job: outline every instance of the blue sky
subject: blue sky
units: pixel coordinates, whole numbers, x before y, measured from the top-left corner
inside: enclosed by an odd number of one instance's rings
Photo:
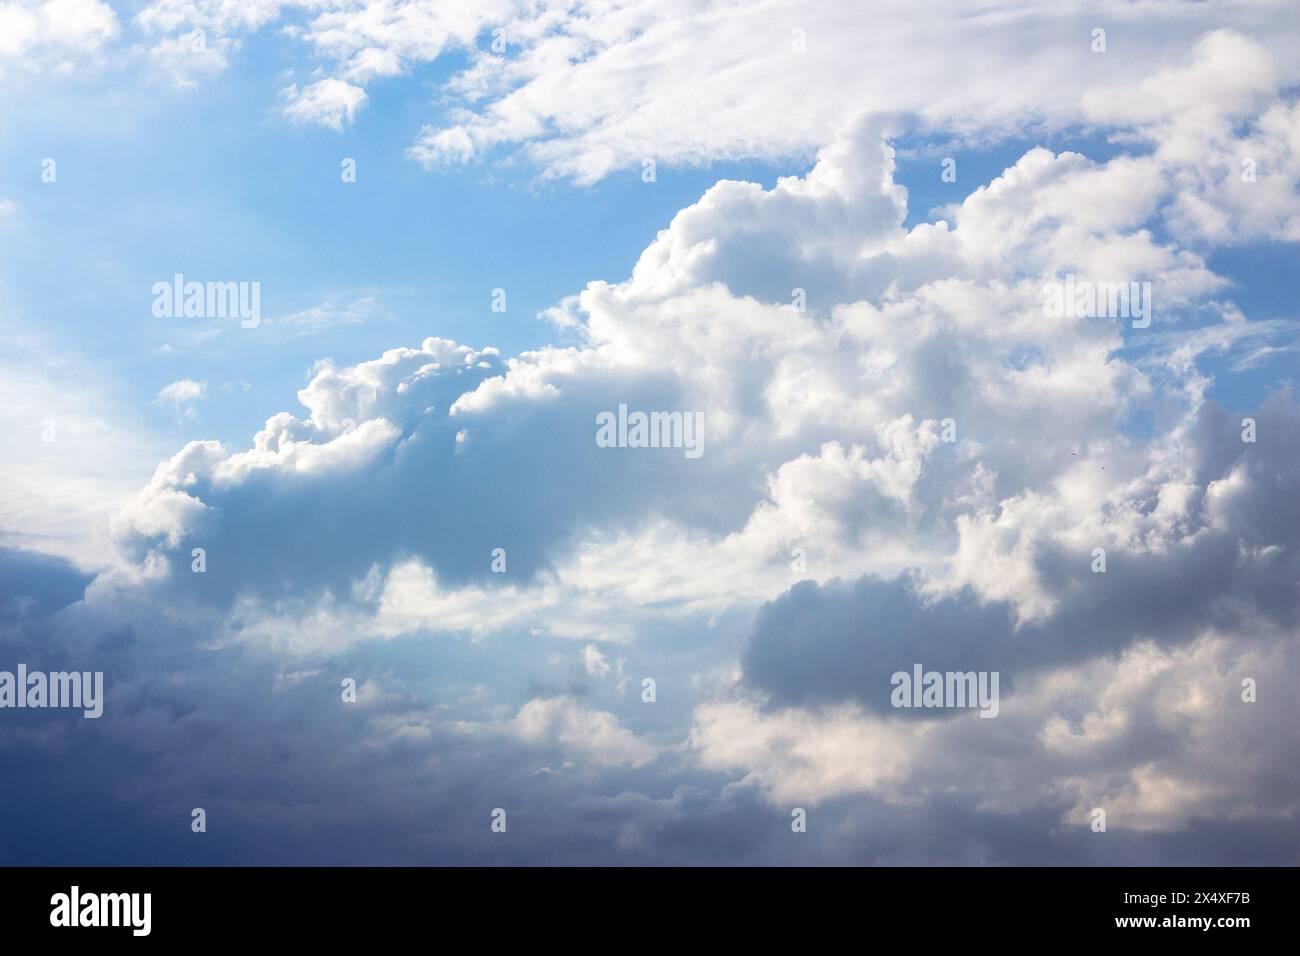
[[[539,180],[537,168],[518,162],[428,173],[402,154],[416,129],[430,118],[431,89],[453,69],[456,61],[384,83],[384,97],[346,133],[284,124],[273,113],[283,42],[251,40],[246,62],[224,82],[141,100],[147,77],[127,76],[128,91],[89,106],[80,87],[45,98],[28,100],[7,116],[9,134],[0,148],[8,196],[30,214],[12,227],[7,295],[14,310],[62,317],[40,326],[53,348],[87,352],[112,363],[134,416],[166,418],[150,405],[159,388],[181,377],[251,383],[204,410],[202,428],[184,435],[240,442],[263,421],[266,407],[290,404],[314,362],[323,357],[347,365],[369,357],[380,347],[417,343],[428,334],[497,347],[508,355],[555,342],[554,330],[535,316],[596,277],[616,281],[626,276],[642,249],[675,213],[722,176],[772,183],[778,169],[771,161],[672,170],[652,184],[642,183],[640,164],[589,188]],[[225,333],[199,349],[187,344],[202,324],[153,319],[151,285],[179,272],[193,278],[263,275],[263,311],[271,319],[320,307],[336,319],[356,302],[363,321],[264,346]],[[39,162],[49,155],[58,162],[57,190],[41,182]],[[507,288],[507,313],[491,312],[492,289]],[[357,160],[357,182],[341,183],[342,159]]]
[[[1,799],[0,861],[23,863],[725,863],[1030,864],[1293,863],[1296,705],[1300,462],[1295,254],[1300,235],[1300,33],[1280,3],[998,4],[973,14],[948,4],[770,4],[473,5],[365,0],[278,4],[0,0],[0,668],[104,672],[105,715],[0,707],[0,754],[26,783]],[[890,676],[914,665],[1001,675],[996,720],[959,707],[897,711]],[[179,273],[194,281],[261,283],[261,323],[153,316],[153,284]],[[701,416],[704,449],[601,444],[595,416],[620,408]],[[1068,274],[1085,283],[1149,283],[1155,316],[1048,314],[1043,294]],[[496,807],[510,813],[506,834],[488,827]]]

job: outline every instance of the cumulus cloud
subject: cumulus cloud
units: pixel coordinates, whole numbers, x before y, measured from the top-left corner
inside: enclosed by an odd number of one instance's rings
[[[589,676],[602,677],[610,673],[611,667],[605,657],[596,645],[590,644],[583,648],[582,656],[584,669]]]
[[[1115,657],[1099,657],[1078,668],[1049,669],[1020,685],[995,720],[980,720],[968,711],[928,722],[893,719],[852,704],[769,710],[743,697],[706,704],[697,709],[691,744],[707,766],[741,772],[780,805],[817,804],[848,795],[871,796],[891,804],[914,804],[958,791],[969,805],[990,813],[1028,813],[1041,806],[1054,807],[1063,826],[1087,832],[1094,807],[1106,809],[1108,829],[1180,831],[1199,818],[1293,817],[1296,753],[1293,739],[1275,732],[1293,703],[1283,700],[1267,714],[1241,701],[1242,680],[1277,671],[1295,674],[1294,649],[1290,642],[1240,644],[1225,636],[1209,633],[1186,647],[1166,649],[1141,641]]]
[[[1011,5],[994,14],[944,20],[928,40],[906,18],[870,35],[898,76],[878,91],[870,70],[840,97],[807,96],[840,80],[859,14],[839,10],[774,16],[765,36],[729,7],[707,13],[717,50],[702,53],[699,83],[679,72],[700,26],[630,5],[562,19],[545,4],[507,28],[508,55],[475,60],[457,83],[483,103],[441,136],[457,158],[518,141],[551,170],[593,180],[657,143],[679,162],[819,147],[813,168],[770,186],[722,179],[659,231],[622,282],[593,281],[547,313],[572,342],[511,356],[434,337],[351,365],[318,363],[291,409],[271,415],[246,448],[195,440],[164,461],[112,525],[122,560],[47,623],[59,640],[23,629],[27,648],[76,647],[118,667],[105,752],[137,748],[162,765],[159,802],[187,786],[169,754],[202,753],[204,781],[261,779],[257,799],[226,785],[222,809],[254,833],[309,800],[319,827],[357,835],[357,773],[385,791],[361,802],[391,824],[379,852],[412,833],[457,859],[473,859],[483,844],[415,807],[516,807],[547,827],[510,851],[518,861],[604,854],[635,861],[782,859],[766,838],[796,801],[833,816],[842,840],[824,839],[825,857],[916,861],[1085,855],[1071,839],[1101,805],[1124,846],[1169,859],[1157,836],[1215,826],[1294,831],[1294,709],[1277,690],[1294,679],[1300,536],[1300,409],[1285,389],[1243,411],[1209,401],[1208,357],[1249,364],[1295,337],[1294,320],[1260,322],[1232,303],[1210,253],[1250,209],[1186,147],[1208,136],[1221,166],[1248,141],[1276,172],[1260,237],[1286,240],[1295,103],[1286,95],[1286,29],[1263,39],[1202,30],[1192,10],[1139,70],[1103,89],[1081,15]],[[960,136],[1026,120],[1116,127],[1122,149],[1108,160],[1034,147],[935,219],[907,227],[908,193],[896,180],[893,139],[907,110]],[[302,117],[347,122],[367,82],[478,36],[479,13],[412,39],[413,6],[385,5],[367,20],[350,7],[319,12],[303,33],[341,72]],[[890,675],[919,661],[929,669],[999,671],[1003,696],[998,719],[891,708]],[[596,416],[619,407],[702,413],[706,453],[598,446]],[[1046,311],[1043,290],[1064,280],[1151,283],[1154,321]],[[913,851],[868,834],[917,806],[926,812]],[[955,84],[956,66],[924,53],[935,43],[1002,66]],[[807,88],[772,86],[771,56],[805,57]],[[1168,16],[1164,6],[1125,8],[1113,44]],[[221,14],[202,5],[150,8],[162,30]],[[364,706],[336,705],[344,676],[366,690]],[[995,41],[1009,21],[1022,28],[1017,60]],[[203,390],[186,379],[167,387],[178,408]],[[721,49],[749,51],[730,72],[715,61]],[[1242,679],[1259,679],[1259,703],[1242,700]],[[252,676],[224,682],[199,663]],[[807,55],[789,47],[794,29],[806,29]],[[623,687],[657,685],[655,704]],[[236,753],[229,728],[256,743]]]
[[[580,755],[602,766],[627,764],[633,766],[645,764],[654,758],[657,748],[640,739],[619,725],[616,718],[608,712],[592,711],[567,698],[529,700],[514,718],[511,729],[520,739],[536,745],[559,744],[562,756]]]
[[[987,526],[1007,521],[1017,544],[1005,549],[983,535],[968,558],[982,573],[955,594],[928,598],[913,578],[799,585],[760,613],[745,652],[743,676],[732,697],[698,708],[693,740],[703,759],[712,766],[745,766],[776,799],[824,799],[856,791],[895,800],[914,799],[921,786],[962,787],[978,805],[1016,808],[1017,801],[1070,798],[1069,823],[1084,825],[1092,807],[1106,806],[1113,826],[1176,829],[1197,815],[1291,815],[1295,806],[1280,790],[1254,793],[1247,764],[1260,758],[1294,769],[1294,754],[1261,754],[1282,743],[1258,725],[1242,694],[1242,680],[1295,667],[1296,579],[1296,442],[1300,435],[1300,411],[1286,394],[1262,406],[1258,417],[1276,431],[1268,447],[1241,442],[1239,425],[1213,406],[1205,406],[1174,477],[1152,470],[1091,508],[1077,499],[1068,516],[1046,497],[1012,513],[1009,500]],[[894,711],[889,704],[890,675],[915,663],[937,671],[1000,671],[1003,697],[998,721],[969,721],[945,711]],[[847,772],[836,741],[845,736],[900,756],[893,762],[878,758],[870,771]],[[1027,625],[1017,614],[1017,589],[1046,602],[1036,620]],[[1042,784],[1016,778],[1023,765],[1056,776]],[[1105,574],[1093,569],[1091,545],[1108,548]],[[1238,751],[1243,763],[1231,771],[1210,754]],[[1249,512],[1226,518],[1227,501],[1249,502]]]
[[[515,569],[541,576],[554,608],[608,589],[599,568],[650,546],[729,555],[730,586],[753,598],[772,597],[788,584],[791,550],[812,544],[822,568],[897,573],[919,562],[953,585],[973,585],[987,598],[1012,600],[1020,620],[1048,614],[1053,602],[1018,558],[1024,533],[1008,540],[989,509],[1010,494],[1002,513],[1043,508],[1042,483],[1066,482],[1077,503],[1105,499],[1098,473],[1109,461],[1113,480],[1138,480],[1145,463],[1116,432],[1136,404],[1154,407],[1150,374],[1114,356],[1125,335],[1114,322],[1043,318],[1041,281],[1066,273],[1152,281],[1167,321],[1224,286],[1195,253],[1158,243],[1143,225],[1159,208],[1161,172],[1124,155],[1101,165],[1074,154],[1034,150],[951,212],[953,220],[902,229],[905,195],[892,181],[892,155],[879,124],[868,121],[825,150],[813,172],[768,189],[723,181],[679,215],[647,249],[624,284],[593,283],[564,307],[585,344],[508,359],[433,340],[348,370],[323,369],[300,395],[311,414],[275,416],[246,453],[196,443],[165,468],[120,527],[143,548],[150,538],[130,529],[167,527],[166,540],[178,543],[190,530],[158,516],[230,513],[218,500],[253,482],[314,481],[319,488],[365,463],[384,463],[385,501],[345,498],[332,506],[342,528],[363,520],[375,547],[344,562],[350,580],[402,550],[454,585],[495,546],[509,545]],[[712,454],[697,463],[659,459],[653,472],[605,455],[597,485],[590,431],[594,412],[623,403],[704,410]],[[433,536],[401,506],[414,483],[432,481],[454,527],[459,495],[522,461],[537,475],[580,462],[573,494],[522,500],[496,528]],[[641,585],[613,573],[627,589],[617,597],[646,607],[667,589],[693,610],[707,602],[697,575],[643,576]],[[693,491],[688,501],[660,482],[666,468]],[[841,515],[869,494],[871,523]],[[940,438],[941,422],[952,420],[963,439],[950,448]],[[435,606],[428,597],[412,605],[390,586],[386,606]],[[808,292],[806,312],[788,303],[791,287]],[[265,551],[276,532],[267,527],[255,550]],[[731,488],[766,489],[739,500]],[[926,544],[946,537],[952,552]],[[630,493],[609,494],[614,479]]]
[[[315,122],[339,131],[345,125],[351,122],[366,100],[366,92],[361,88],[336,79],[324,79],[300,90],[295,83],[281,92],[286,101],[283,110],[284,115],[295,122]]]
[[[62,71],[71,70],[79,60],[93,57],[120,34],[120,25],[112,8],[99,0],[7,0],[0,4],[0,68],[8,62],[32,66],[47,66]]]
[[[223,0],[155,0],[136,13],[134,23],[147,40],[143,48],[154,63],[181,88],[194,87],[200,78],[221,73],[239,51],[246,36],[277,20],[287,5],[276,0],[256,0],[234,3]]]

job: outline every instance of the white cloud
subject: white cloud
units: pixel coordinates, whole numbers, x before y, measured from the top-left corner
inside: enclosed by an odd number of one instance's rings
[[[593,643],[583,647],[582,656],[584,670],[588,676],[601,677],[608,675],[611,671],[611,666],[599,649]]]
[[[613,714],[586,708],[570,697],[532,699],[521,708],[511,724],[511,731],[523,741],[538,746],[559,744],[564,751],[600,766],[641,766],[655,759],[660,750],[621,726]]]
[[[997,137],[1027,125],[1056,130],[1083,120],[1105,125],[1130,120],[1132,98],[1094,101],[1082,112],[1079,99],[1117,67],[1137,82],[1169,70],[1198,32],[1237,26],[1271,47],[1293,82],[1297,34],[1261,9],[1149,4],[1098,9],[1013,2],[974,12],[959,4],[898,2],[856,7],[835,3],[770,3],[757,10],[720,3],[627,4],[584,10],[557,23],[552,16],[524,14],[506,30],[522,47],[513,57],[483,54],[452,84],[471,104],[449,124],[427,126],[411,153],[427,164],[473,158],[500,144],[518,144],[550,171],[588,181],[638,166],[644,156],[668,163],[700,163],[725,158],[798,154],[825,145],[831,132],[859,113],[917,116],[927,127],[964,137]],[[1109,49],[1103,55],[1091,52],[1091,31],[1101,21],[1109,26]],[[1254,65],[1231,54],[1223,58],[1255,77]],[[1228,91],[1215,85],[1214,101],[1225,101]]]
[[[193,420],[197,415],[197,404],[206,397],[208,383],[185,379],[181,379],[165,386],[159,391],[154,403],[170,409],[177,420]]]
[[[582,675],[627,678],[594,642],[637,650],[657,628],[708,627],[728,615],[759,620],[748,647],[823,593],[821,630],[778,635],[801,651],[837,624],[872,624],[877,644],[893,638],[899,619],[834,618],[838,580],[914,584],[910,621],[923,634],[945,600],[997,627],[979,647],[1007,654],[1007,697],[998,720],[902,720],[858,698],[789,705],[753,674],[696,704],[689,742],[700,767],[745,781],[782,803],[866,793],[889,804],[955,794],[993,813],[1048,808],[1070,823],[1105,801],[1118,828],[1160,831],[1202,815],[1289,813],[1291,797],[1250,789],[1249,773],[1269,760],[1295,766],[1284,731],[1244,747],[1247,715],[1228,692],[1240,673],[1293,673],[1282,622],[1294,605],[1296,416],[1288,399],[1263,406],[1270,442],[1248,450],[1211,416],[1201,358],[1211,353],[1249,364],[1295,331],[1293,322],[1257,323],[1223,303],[1226,281],[1207,266],[1208,250],[1249,221],[1258,236],[1292,235],[1296,105],[1284,95],[1292,35],[1200,34],[1200,10],[1113,86],[1076,104],[1083,92],[1118,74],[1088,53],[1085,13],[1012,5],[932,27],[901,17],[864,32],[856,10],[775,8],[763,31],[729,5],[675,21],[635,4],[564,15],[546,4],[506,28],[515,50],[500,61],[481,56],[453,87],[479,104],[416,148],[428,162],[469,159],[495,144],[519,143],[550,172],[595,180],[639,155],[684,162],[819,149],[815,168],[770,187],[724,179],[679,213],[648,245],[625,282],[594,281],[549,313],[575,342],[510,357],[433,337],[348,367],[322,361],[298,395],[301,409],[273,414],[244,450],[196,440],[163,462],[114,525],[131,568],[100,576],[85,605],[97,619],[136,605],[183,608],[216,645],[242,643],[313,658],[387,638],[467,633],[477,647],[503,634],[579,639]],[[316,11],[301,33],[340,73],[287,94],[289,116],[343,128],[366,98],[363,84],[475,40],[488,15],[385,4]],[[1036,147],[933,221],[909,228],[889,138],[906,110],[955,135],[997,135],[1004,125],[1088,121],[1144,147],[1106,161]],[[668,751],[570,694],[528,690],[528,701],[457,726],[507,736],[558,762],[631,770]],[[595,447],[594,414],[622,404],[703,412],[707,452],[699,461]],[[1042,286],[1070,272],[1085,280],[1151,282],[1158,305],[1149,330],[1104,318],[1047,316]],[[274,20],[270,6],[242,20],[223,5],[161,5],[140,16],[164,33],[205,21],[231,36]],[[1113,7],[1112,58],[1173,6]],[[438,737],[427,704],[380,718],[403,741]],[[1225,179],[1244,147],[1264,158],[1254,194]],[[193,543],[240,560],[214,563],[198,589],[185,562]],[[203,384],[183,379],[158,394],[180,412],[203,396]],[[842,660],[805,653],[800,678],[814,690]],[[1107,548],[1115,574],[1089,579],[1092,548]],[[366,684],[386,708],[406,700],[384,680]],[[510,572],[495,578],[488,561],[497,546],[508,551]],[[806,22],[809,53],[789,50],[790,31]],[[285,324],[333,320],[325,308],[292,315]],[[1097,580],[1120,590],[1112,609]],[[1184,627],[1183,607],[1207,617]]]
[[[544,349],[509,359],[435,339],[350,368],[321,367],[299,395],[309,415],[276,414],[244,453],[195,444],[162,469],[118,528],[146,552],[153,534],[180,541],[210,508],[175,507],[180,498],[215,506],[236,486],[314,477],[334,512],[365,528],[365,543],[348,561],[358,579],[379,564],[383,598],[365,633],[390,635],[437,625],[483,633],[524,622],[546,633],[627,641],[632,621],[601,622],[616,607],[650,618],[724,610],[779,595],[801,573],[815,579],[920,568],[936,589],[972,587],[987,600],[1012,602],[1025,622],[1050,616],[1056,603],[1032,564],[1049,535],[1043,517],[1120,543],[1139,532],[1084,516],[1154,490],[1179,487],[1177,472],[1142,480],[1152,462],[1115,436],[1132,411],[1175,399],[1186,424],[1202,396],[1152,378],[1153,369],[1118,357],[1127,333],[1149,342],[1210,303],[1225,285],[1194,251],[1155,238],[1148,224],[1169,197],[1166,169],[1158,159],[1121,155],[1105,163],[1037,148],[945,213],[950,219],[905,229],[906,192],[893,182],[893,155],[878,121],[846,128],[806,176],[782,178],[773,188],[721,181],[659,233],[623,283],[594,282],[561,307],[578,347]],[[630,457],[593,459],[592,415],[637,398],[704,412],[709,453],[689,467],[677,461],[669,483]],[[1104,280],[1149,280],[1156,291],[1156,325],[1140,334],[1105,319],[1049,319],[1043,312],[1043,281],[1068,272]],[[481,486],[493,475],[518,468],[538,475],[562,467],[588,477],[555,493],[518,487],[495,511],[496,531],[452,517],[483,505]],[[464,577],[506,535],[519,541],[527,563],[507,584],[512,601],[491,602],[495,588]],[[388,495],[375,503],[329,490],[342,474],[378,468]],[[434,493],[457,534],[438,533],[435,548],[418,531],[434,518],[401,507],[408,495]],[[959,443],[940,441],[941,421],[954,418]],[[792,288],[807,292],[807,312],[791,308]],[[792,571],[794,549],[805,552],[807,568]],[[320,549],[304,540],[303,562]]]
[[[366,324],[376,318],[385,315],[374,296],[363,296],[347,301],[328,300],[284,316],[272,316],[263,321],[268,328],[282,327],[287,335],[298,336],[317,334],[333,328]]]
[[[314,122],[338,130],[351,123],[356,114],[366,101],[367,97],[363,89],[338,79],[324,79],[300,90],[296,84],[282,90],[281,95],[286,101],[283,110],[284,115],[295,122]]]
[[[690,745],[704,767],[740,771],[777,806],[818,803],[849,794],[869,794],[890,803],[913,804],[956,791],[972,806],[1001,813],[1020,813],[1046,801],[1065,801],[1065,825],[1087,829],[1094,807],[1106,808],[1109,829],[1174,830],[1203,814],[1237,817],[1285,814],[1294,810],[1287,800],[1262,799],[1253,786],[1259,773],[1285,767],[1294,776],[1294,746],[1281,734],[1257,726],[1260,718],[1271,728],[1291,718],[1273,709],[1266,715],[1241,700],[1242,677],[1294,672],[1295,654],[1282,642],[1249,647],[1210,632],[1190,646],[1173,651],[1139,644],[1119,657],[1047,672],[1004,694],[998,719],[985,721],[966,711],[927,722],[869,715],[858,707],[765,709],[742,697],[705,703],[696,710]],[[1293,701],[1279,702],[1287,713],[1294,710]]]
[[[0,5],[0,67],[7,61],[29,66],[50,66],[60,70],[70,68],[79,60],[94,57],[119,34],[119,22],[111,7],[99,0],[4,0]]]
[[[145,49],[149,57],[182,88],[195,86],[198,77],[218,74],[225,70],[241,47],[243,37],[276,21],[288,5],[274,0],[155,0],[138,12],[134,18],[137,26],[152,42]]]
[[[339,128],[353,119],[374,80],[403,74],[456,50],[470,59],[442,88],[443,117],[423,128],[409,154],[428,166],[477,160],[497,147],[520,149],[549,174],[590,182],[653,158],[663,164],[704,164],[722,159],[803,156],[829,143],[835,131],[862,114],[896,118],[960,143],[1085,124],[1104,129],[1182,128],[1185,145],[1231,114],[1300,79],[1300,31],[1286,14],[1286,1],[1210,6],[1193,2],[1048,6],[1019,0],[976,11],[952,0],[890,0],[866,8],[825,1],[775,0],[759,10],[718,0],[644,0],[592,6],[495,0],[467,5],[391,0],[334,0],[327,4],[264,2],[240,4],[202,0],[156,0],[135,17],[143,32],[156,38],[151,52],[181,79],[226,66],[246,35],[276,25],[308,47],[318,62],[311,84],[285,88],[287,117]],[[1219,29],[1219,39],[1202,42],[1195,65],[1184,63],[1186,51],[1199,37]],[[1108,30],[1108,51],[1093,53],[1091,31],[1102,23]],[[195,30],[205,31],[203,52],[191,49]]]

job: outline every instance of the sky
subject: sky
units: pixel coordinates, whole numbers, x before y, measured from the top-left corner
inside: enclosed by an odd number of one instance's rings
[[[1167,865],[1296,863],[1300,654],[1300,408],[1296,399],[1300,218],[1300,24],[1286,2],[669,2],[0,0],[0,759],[18,784],[0,791],[0,863],[19,864]],[[103,713],[6,704],[5,673],[102,673]],[[997,706],[899,707],[895,678],[914,671],[997,676]],[[254,313],[171,315],[157,301],[175,277],[257,291]],[[650,448],[598,424],[622,409],[700,423]],[[1051,310],[1053,293],[1119,282],[1134,306]]]

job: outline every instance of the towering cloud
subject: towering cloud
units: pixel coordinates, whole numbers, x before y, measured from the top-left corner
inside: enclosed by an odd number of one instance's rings
[[[1293,348],[1295,319],[1247,315],[1214,253],[1240,241],[1294,241],[1300,114],[1290,88],[1292,29],[1250,30],[1255,15],[1232,8],[1241,29],[1203,31],[1202,10],[1167,4],[1114,8],[1114,45],[1160,30],[1165,42],[1128,75],[1091,67],[1086,15],[1011,3],[995,16],[942,19],[931,37],[913,16],[866,32],[856,12],[775,7],[761,34],[730,5],[691,21],[632,3],[579,10],[546,4],[452,16],[416,4],[314,9],[292,29],[338,74],[288,94],[288,115],[342,128],[361,106],[365,87],[504,23],[507,54],[474,53],[451,87],[478,104],[412,148],[430,166],[517,144],[548,173],[591,181],[644,154],[684,163],[817,149],[812,169],[769,186],[723,178],[670,219],[620,282],[592,281],[545,314],[568,342],[514,355],[433,336],[353,364],[319,362],[289,410],[274,412],[246,446],[193,440],[166,459],[112,523],[117,559],[62,608],[0,617],[7,645],[52,670],[62,656],[109,675],[103,717],[89,733],[34,714],[0,743],[21,764],[49,762],[94,782],[43,810],[88,827],[108,813],[129,836],[199,802],[234,835],[203,850],[213,861],[439,861],[764,862],[786,860],[789,807],[813,808],[812,857],[830,862],[1039,862],[1277,860],[1275,835],[1295,836],[1297,627],[1300,530],[1300,407],[1285,388],[1231,410],[1209,397],[1216,379]],[[896,149],[906,131],[993,141],[1019,122],[1060,130],[1082,121],[1115,134],[1105,156],[1032,147],[960,201],[910,226]],[[925,669],[1000,674],[999,714],[891,707],[891,673]],[[601,447],[597,416],[622,407],[702,416],[703,449]],[[1045,290],[1077,282],[1149,283],[1152,321],[1045,307]],[[237,20],[208,5],[161,3],[137,18],[160,37],[200,25],[229,40],[279,18],[278,6]],[[132,862],[127,842],[55,848],[60,860]],[[512,841],[489,845],[488,812],[510,807]],[[181,408],[203,391],[183,378],[158,397]],[[1109,811],[1108,840],[1085,843],[1094,807]],[[7,796],[9,818],[36,812],[25,796]],[[1220,841],[1174,845],[1166,835],[1209,833]]]

